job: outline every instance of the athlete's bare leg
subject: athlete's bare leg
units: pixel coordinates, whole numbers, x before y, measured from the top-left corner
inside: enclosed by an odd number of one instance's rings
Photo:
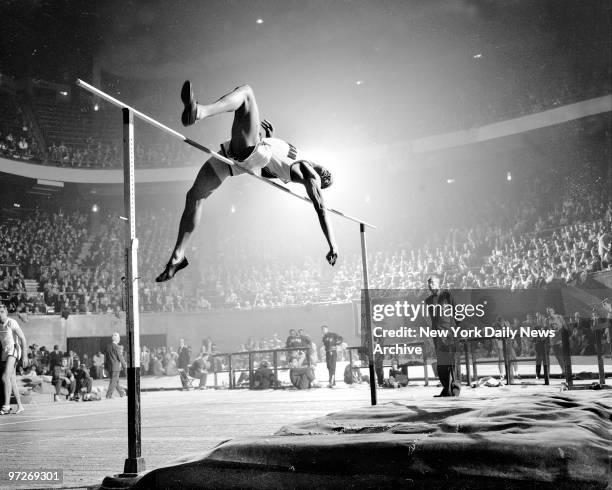
[[[3,412],[8,412],[10,409],[10,404],[12,384],[12,374],[15,369],[15,363],[16,359],[12,356],[9,356],[4,364],[4,370],[2,374],[2,379],[4,391],[4,403],[1,408]]]
[[[193,93],[190,82],[186,81],[182,88],[181,98],[185,106],[182,117],[183,124],[187,126],[205,118],[228,112],[234,112],[234,118],[232,128],[230,149],[233,155],[240,159],[246,158],[259,141],[260,121],[258,106],[252,89],[247,85],[240,86],[211,104],[201,104],[196,102]]]
[[[12,389],[14,395],[18,406],[17,412],[21,412],[24,410],[21,399],[15,370],[15,365],[13,361],[13,366],[10,377]]]
[[[185,255],[185,251],[191,237],[201,217],[204,200],[212,194],[230,174],[230,167],[225,163],[218,160],[211,158],[203,165],[198,174],[191,189],[187,192],[185,206],[181,217],[177,239],[176,243],[169,261],[164,271],[156,278],[156,282],[161,282],[169,280],[180,270],[188,265]]]
[[[182,116],[183,125],[190,125],[199,120],[226,112],[234,112],[234,117],[231,133],[230,151],[235,158],[242,159],[247,158],[259,141],[260,120],[258,107],[252,89],[247,85],[240,86],[211,104],[200,104],[195,101],[191,84],[188,80],[183,86],[181,92],[181,99],[185,106]],[[197,176],[193,186],[187,194],[185,206],[181,219],[176,243],[171,257],[164,271],[156,278],[157,283],[169,280],[180,270],[188,265],[185,255],[185,249],[201,217],[203,201],[230,175],[230,170],[227,164],[211,158],[203,166]]]

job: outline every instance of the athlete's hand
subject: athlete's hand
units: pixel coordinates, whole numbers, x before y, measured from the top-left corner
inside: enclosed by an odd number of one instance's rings
[[[274,128],[271,122],[265,119],[260,122],[260,123],[263,130],[266,138],[270,138],[272,137],[274,132]]]
[[[333,248],[332,247],[326,256],[326,259],[331,266],[334,266],[337,260],[338,255],[336,250]]]

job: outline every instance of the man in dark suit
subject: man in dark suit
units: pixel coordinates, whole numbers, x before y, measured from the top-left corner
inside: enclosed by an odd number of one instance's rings
[[[53,373],[55,366],[61,366],[62,362],[62,359],[64,356],[63,352],[59,350],[59,346],[58,345],[54,345],[53,351],[49,354],[49,369],[51,373]]]
[[[190,361],[190,357],[189,348],[185,344],[185,340],[181,337],[180,344],[178,350],[178,364],[177,366],[179,369],[188,370],[189,365]]]
[[[459,396],[461,387],[455,371],[457,346],[456,345],[456,340],[449,336],[446,338],[440,338],[436,337],[433,339],[436,352],[438,377],[442,386],[442,392],[435,397],[442,397]],[[440,290],[440,277],[433,275],[428,280],[428,287],[431,294],[425,301],[425,305],[452,305],[454,310],[454,300],[449,290]],[[439,330],[450,330],[453,322],[457,325],[460,323],[453,318],[445,316],[436,311],[434,314],[430,314],[431,319],[432,329]]]
[[[326,363],[329,375],[329,388],[336,386],[335,377],[338,349],[341,345],[343,341],[343,338],[337,334],[329,331],[329,328],[325,325],[321,326],[322,338],[322,344],[324,345],[326,354]]]
[[[127,367],[127,364],[119,347],[120,337],[119,333],[115,332],[112,336],[112,343],[108,346],[105,357],[107,370],[110,375],[110,381],[106,396],[107,400],[113,397],[113,393],[116,389],[121,397],[123,397],[125,393],[119,386],[119,376],[122,369]]]

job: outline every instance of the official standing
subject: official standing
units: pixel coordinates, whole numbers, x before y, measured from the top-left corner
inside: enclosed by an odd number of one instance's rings
[[[122,368],[127,368],[127,364],[119,347],[120,337],[119,333],[115,332],[112,336],[112,342],[107,349],[106,355],[105,357],[108,371],[110,375],[109,385],[106,396],[107,400],[113,397],[113,393],[116,389],[121,397],[123,397],[125,393],[119,386],[119,376]]]
[[[342,337],[328,330],[330,329],[325,325],[321,326],[322,336],[322,342],[325,348],[326,358],[326,363],[329,375],[329,387],[335,386],[335,377],[337,358],[337,352],[339,347],[343,341]]]
[[[444,306],[449,304],[453,306],[453,312],[455,307],[454,300],[449,290],[440,290],[440,278],[437,276],[431,276],[428,280],[428,287],[431,294],[425,301],[426,305],[440,305],[442,308],[435,308],[430,314],[432,329],[437,330],[445,330],[449,331],[448,337],[434,337],[433,341],[435,348],[437,359],[437,365],[438,377],[442,386],[442,392],[435,397],[442,397],[459,396],[461,387],[456,375],[456,363],[457,341],[452,335],[451,328],[455,323],[458,327],[459,323],[453,317],[443,315],[439,310],[444,310]]]

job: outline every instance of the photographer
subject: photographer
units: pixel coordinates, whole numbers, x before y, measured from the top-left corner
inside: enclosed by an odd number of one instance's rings
[[[290,368],[289,374],[291,382],[297,389],[308,389],[313,387],[313,381],[316,379],[314,369],[310,366],[303,366],[306,355],[304,352],[300,351],[297,356],[292,357],[289,364]]]
[[[202,350],[194,361],[191,365],[189,371],[191,377],[199,379],[200,381],[198,389],[206,389],[208,370],[210,369],[209,354],[203,350]]]
[[[76,388],[76,381],[72,371],[68,364],[68,358],[62,357],[60,366],[55,366],[52,378],[52,384],[55,386],[56,392],[54,396],[54,402],[59,401],[59,397],[61,393],[61,388],[65,386],[69,393],[66,397],[66,399],[74,400],[74,396]]]
[[[390,385],[397,388],[400,387],[404,387],[408,386],[409,379],[407,373],[407,366],[405,366],[401,369],[399,368],[397,360],[393,360],[392,365],[389,371],[389,375],[388,379]]]
[[[253,375],[253,388],[263,390],[272,388],[276,386],[277,382],[273,371],[269,366],[268,360],[263,360],[260,365],[256,370]]]
[[[90,375],[90,371],[84,363],[81,363],[78,369],[75,371],[76,387],[75,401],[78,401],[81,395],[82,388],[86,388],[87,395],[91,394],[92,389],[93,381],[92,377]]]

